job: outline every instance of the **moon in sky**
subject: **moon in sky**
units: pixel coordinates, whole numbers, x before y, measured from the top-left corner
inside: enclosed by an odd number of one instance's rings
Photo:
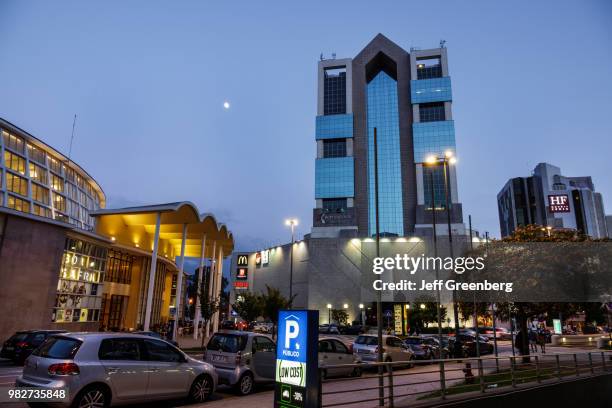
[[[230,107],[230,103],[226,101],[223,104],[224,109],[229,109]]]

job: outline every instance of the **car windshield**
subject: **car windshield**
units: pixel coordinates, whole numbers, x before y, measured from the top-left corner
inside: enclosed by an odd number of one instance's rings
[[[208,344],[207,349],[213,351],[219,351],[231,353],[236,353],[245,349],[248,337],[247,335],[228,334],[224,333],[219,333],[214,335],[211,339]]]
[[[33,352],[34,355],[47,358],[58,359],[72,359],[78,350],[82,342],[78,340],[64,337],[51,337]]]
[[[360,336],[356,339],[355,344],[366,345],[376,345],[378,344],[377,337],[371,336]]]

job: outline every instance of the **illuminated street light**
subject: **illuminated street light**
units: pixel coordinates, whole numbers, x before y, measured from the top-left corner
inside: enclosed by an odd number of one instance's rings
[[[346,309],[348,309],[348,304],[344,303],[346,304],[343,304],[343,308]]]
[[[420,303],[420,308],[423,309],[427,308],[426,307],[426,306],[423,302],[421,305]]]

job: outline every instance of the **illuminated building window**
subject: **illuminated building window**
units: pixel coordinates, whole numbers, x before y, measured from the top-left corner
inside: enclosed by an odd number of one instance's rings
[[[53,157],[49,156],[49,168],[53,171],[58,174],[61,174],[61,164],[58,159],[57,159]]]
[[[32,214],[48,218],[52,218],[52,214],[50,209],[36,204],[33,205]]]
[[[26,197],[28,196],[28,183],[27,179],[8,172],[7,171],[6,176],[7,189],[12,192],[20,195]]]
[[[14,209],[18,211],[29,213],[30,211],[30,205],[28,201],[19,198],[9,194],[8,199],[7,207]]]
[[[37,162],[44,165],[45,161],[46,155],[44,151],[30,144],[27,145],[29,159]]]
[[[104,277],[107,250],[87,242],[68,238],[66,242],[63,258],[59,273],[55,305],[52,314],[52,321],[57,323],[72,322],[86,322],[99,321],[101,308]]]
[[[64,190],[64,180],[60,177],[56,176],[55,174],[51,174],[51,187],[55,190],[61,192],[65,191]]]
[[[47,184],[47,170],[40,166],[39,166],[32,162],[30,162],[29,165],[29,175],[31,179],[38,182],[42,184]]]
[[[38,185],[34,183],[32,183],[32,199],[41,203],[48,205],[49,203],[49,190],[46,188]]]
[[[5,150],[4,154],[5,166],[10,169],[25,175],[26,163],[25,159],[15,154]]]
[[[17,136],[9,133],[3,130],[4,146],[16,152],[23,154],[24,152],[24,140]]]
[[[54,192],[52,195],[53,197],[53,207],[57,210],[62,212],[66,212],[66,201],[65,197],[61,196],[61,195]]]

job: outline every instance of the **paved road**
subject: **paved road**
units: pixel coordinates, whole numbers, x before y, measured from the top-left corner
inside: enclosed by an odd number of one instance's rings
[[[324,395],[324,404],[355,401],[371,398],[375,400],[378,396],[377,389],[367,390],[367,388],[376,387],[378,382],[376,372],[365,372],[362,378],[349,381],[342,379],[331,379],[323,383],[323,393],[338,391],[354,390],[354,392]],[[414,367],[410,369],[398,369],[394,376],[394,395],[398,396],[404,394],[432,391],[439,389],[439,379],[438,364],[428,364]],[[255,393],[246,397],[240,397],[230,389],[223,386],[218,389],[210,402],[198,405],[189,405],[189,408],[231,408],[235,407],[262,408],[272,407],[273,387],[269,385],[260,387]],[[0,386],[13,384],[16,378],[21,372],[21,368],[10,365],[6,362],[0,361]],[[446,368],[448,370],[446,378],[449,385],[463,381],[465,364],[447,363]],[[571,349],[558,347],[547,347],[548,354],[555,353],[568,353],[590,351],[594,350]],[[187,407],[185,403],[173,401],[157,404],[147,404],[146,407],[158,407],[162,408],[177,407]],[[512,356],[510,342],[499,341],[498,346],[500,356]],[[373,407],[377,405],[376,401],[347,405],[352,408],[359,407]],[[484,364],[485,373],[494,371],[495,363],[493,359]],[[397,399],[407,402],[416,400],[419,395],[407,396]],[[26,404],[10,404],[16,408],[26,408]],[[509,359],[505,358],[502,363],[502,368],[507,368]],[[569,355],[566,360],[569,366],[573,361]],[[131,407],[144,408],[145,405],[135,405]],[[477,368],[473,367],[474,374],[477,375]]]

